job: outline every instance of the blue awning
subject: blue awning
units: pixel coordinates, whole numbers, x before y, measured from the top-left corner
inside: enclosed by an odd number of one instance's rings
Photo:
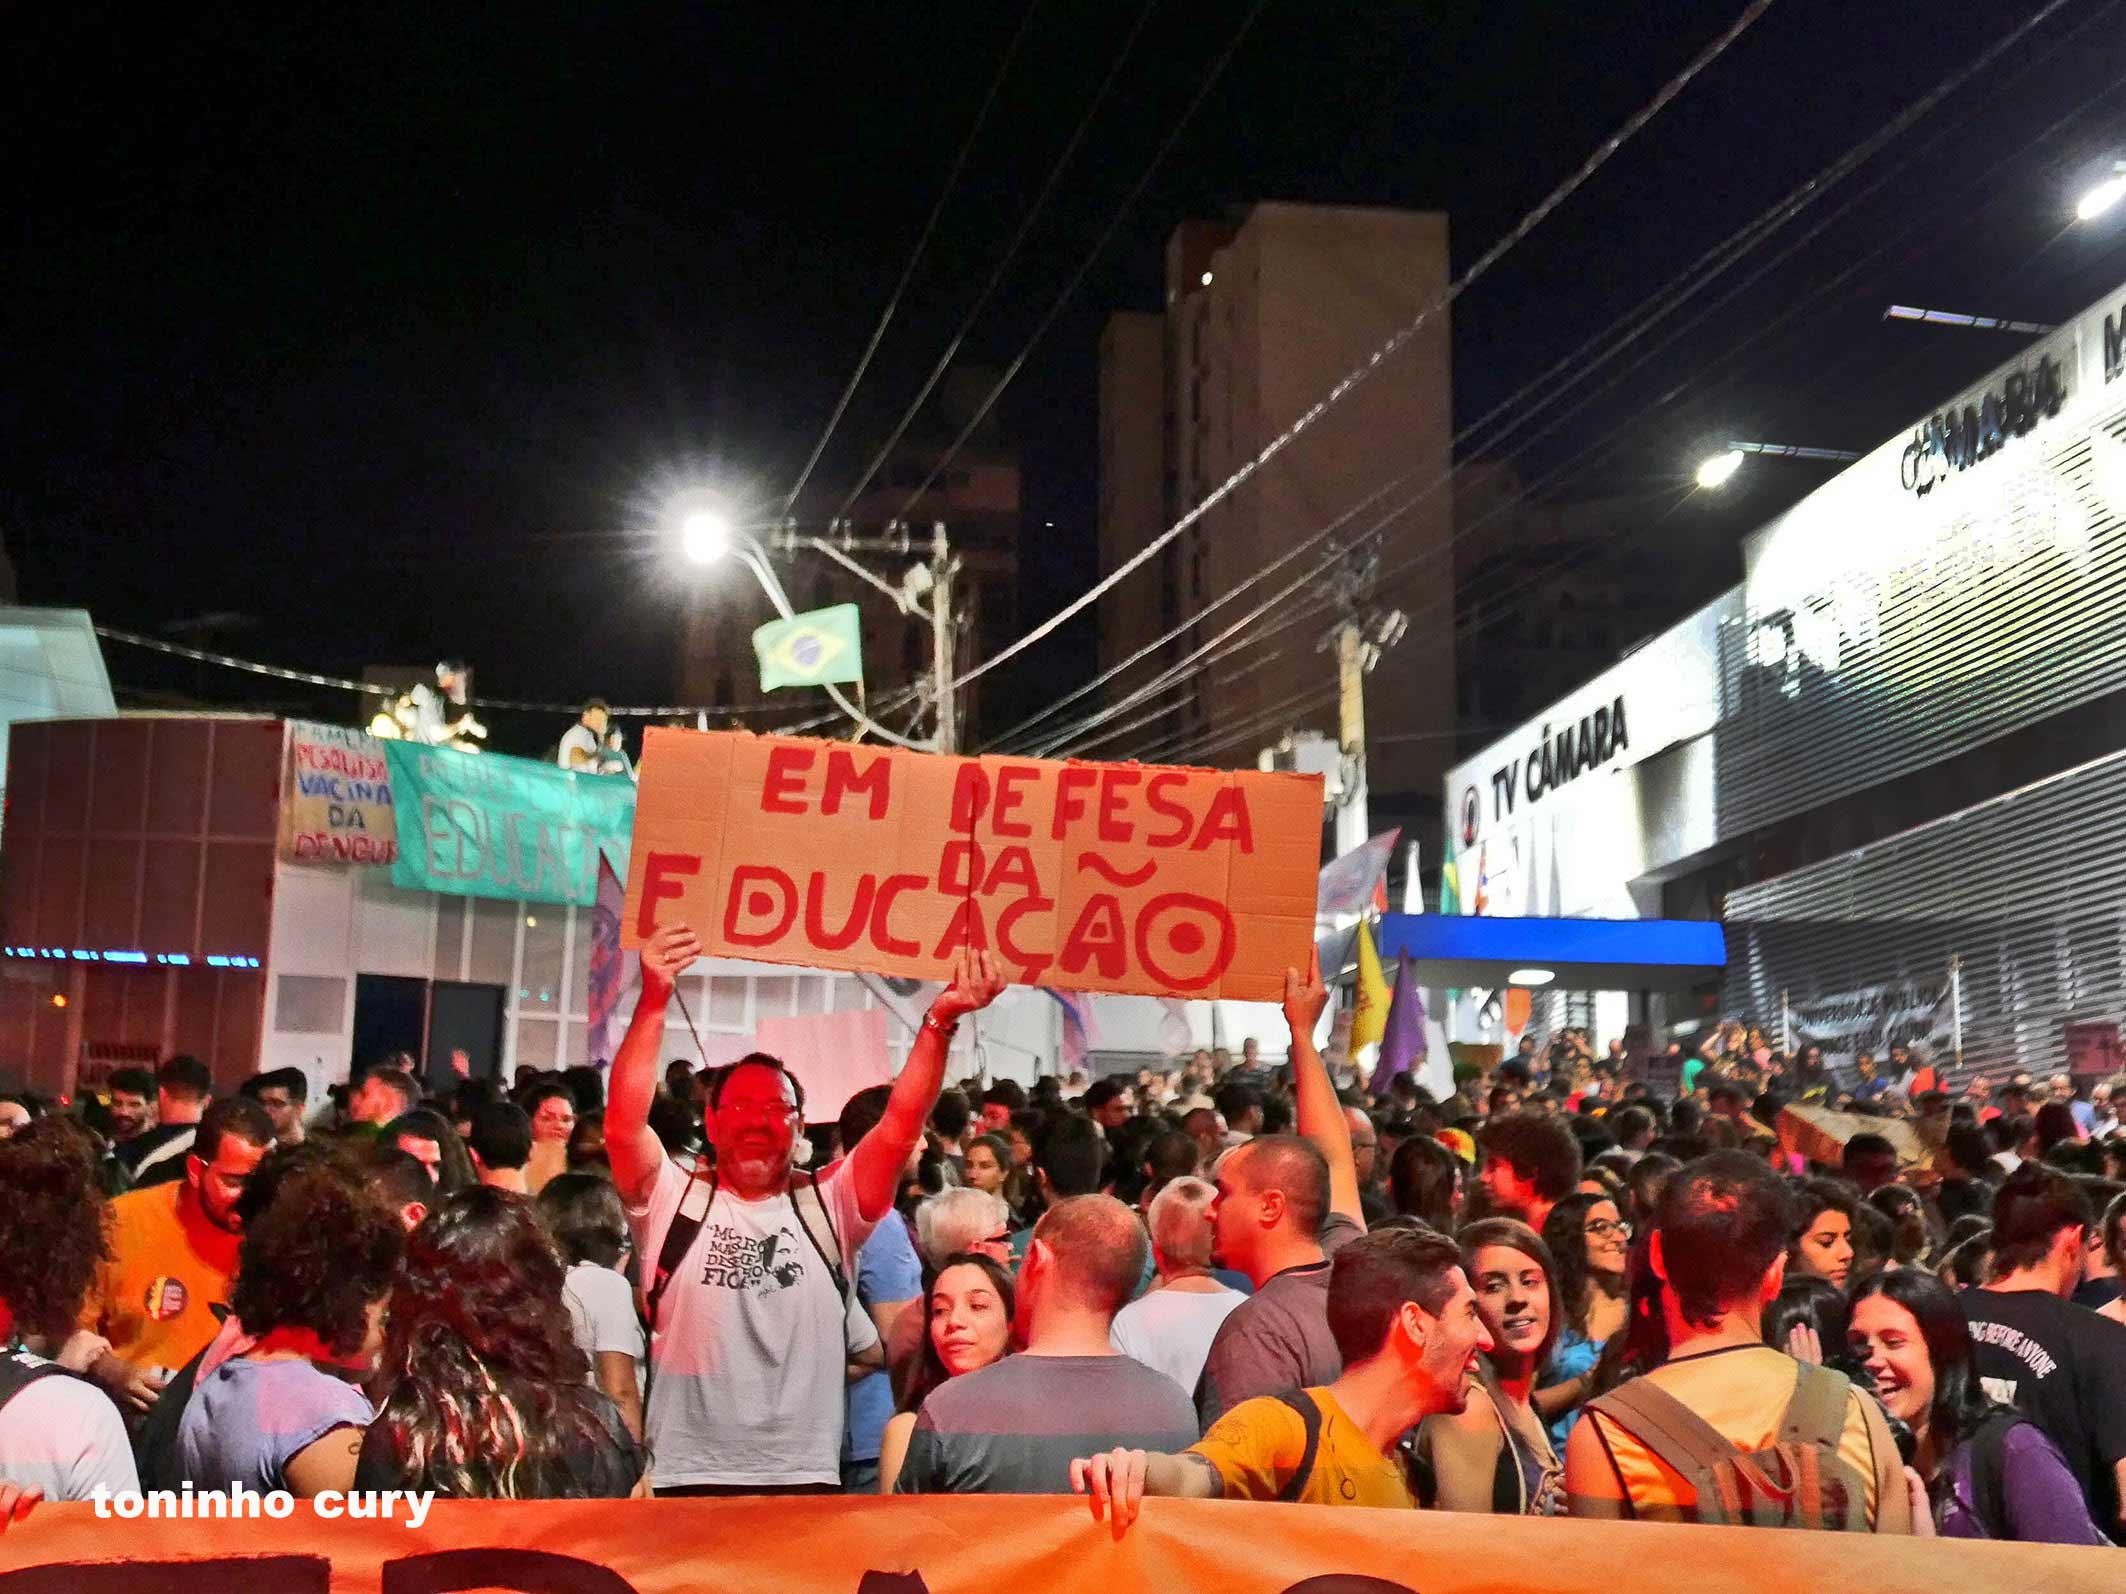
[[[1387,914],[1380,921],[1379,948],[1384,959],[1409,955],[1421,982],[1435,987],[1504,986],[1517,970],[1548,970],[1559,989],[1636,991],[1688,989],[1719,977],[1727,962],[1724,929],[1718,922],[1694,920],[1604,920],[1565,918],[1512,918],[1433,914]]]

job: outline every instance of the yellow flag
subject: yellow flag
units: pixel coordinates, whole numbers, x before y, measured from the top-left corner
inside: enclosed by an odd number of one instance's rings
[[[1391,991],[1384,977],[1380,959],[1368,926],[1362,920],[1357,935],[1358,963],[1357,987],[1349,1045],[1353,1054],[1365,1045],[1377,1045],[1383,1038],[1391,1002]]]

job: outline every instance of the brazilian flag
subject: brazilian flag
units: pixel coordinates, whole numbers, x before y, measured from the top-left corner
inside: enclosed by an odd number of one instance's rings
[[[814,686],[830,683],[862,683],[859,611],[855,603],[845,603],[771,622],[754,631],[752,640],[761,667],[763,692],[787,686]]]

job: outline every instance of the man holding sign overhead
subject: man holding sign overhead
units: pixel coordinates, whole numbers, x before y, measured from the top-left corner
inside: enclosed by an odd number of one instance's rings
[[[857,1252],[877,1221],[891,1212],[898,1184],[943,1084],[948,1045],[960,1019],[992,1002],[1006,983],[988,952],[959,951],[949,984],[927,1013],[880,1123],[831,1168],[816,1177],[795,1169],[793,1154],[805,1100],[799,1078],[778,1059],[757,1052],[734,1065],[713,1084],[704,1117],[714,1170],[691,1176],[666,1156],[649,1122],[673,980],[703,952],[700,938],[686,925],[670,925],[649,936],[642,947],[642,992],[612,1067],[606,1124],[611,1169],[634,1231],[652,1334],[645,1432],[658,1493],[831,1492],[839,1487],[846,1365],[876,1342],[867,1314],[850,1306]]]

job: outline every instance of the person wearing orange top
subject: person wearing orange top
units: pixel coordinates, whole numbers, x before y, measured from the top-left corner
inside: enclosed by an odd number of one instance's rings
[[[89,1372],[127,1412],[144,1413],[153,1405],[169,1375],[207,1346],[220,1327],[211,1307],[227,1301],[238,1252],[240,1223],[235,1208],[247,1180],[275,1138],[271,1118],[255,1100],[238,1097],[216,1100],[202,1117],[181,1180],[124,1195],[112,1203],[111,1256],[100,1268],[81,1310],[80,1326],[110,1342]]]

